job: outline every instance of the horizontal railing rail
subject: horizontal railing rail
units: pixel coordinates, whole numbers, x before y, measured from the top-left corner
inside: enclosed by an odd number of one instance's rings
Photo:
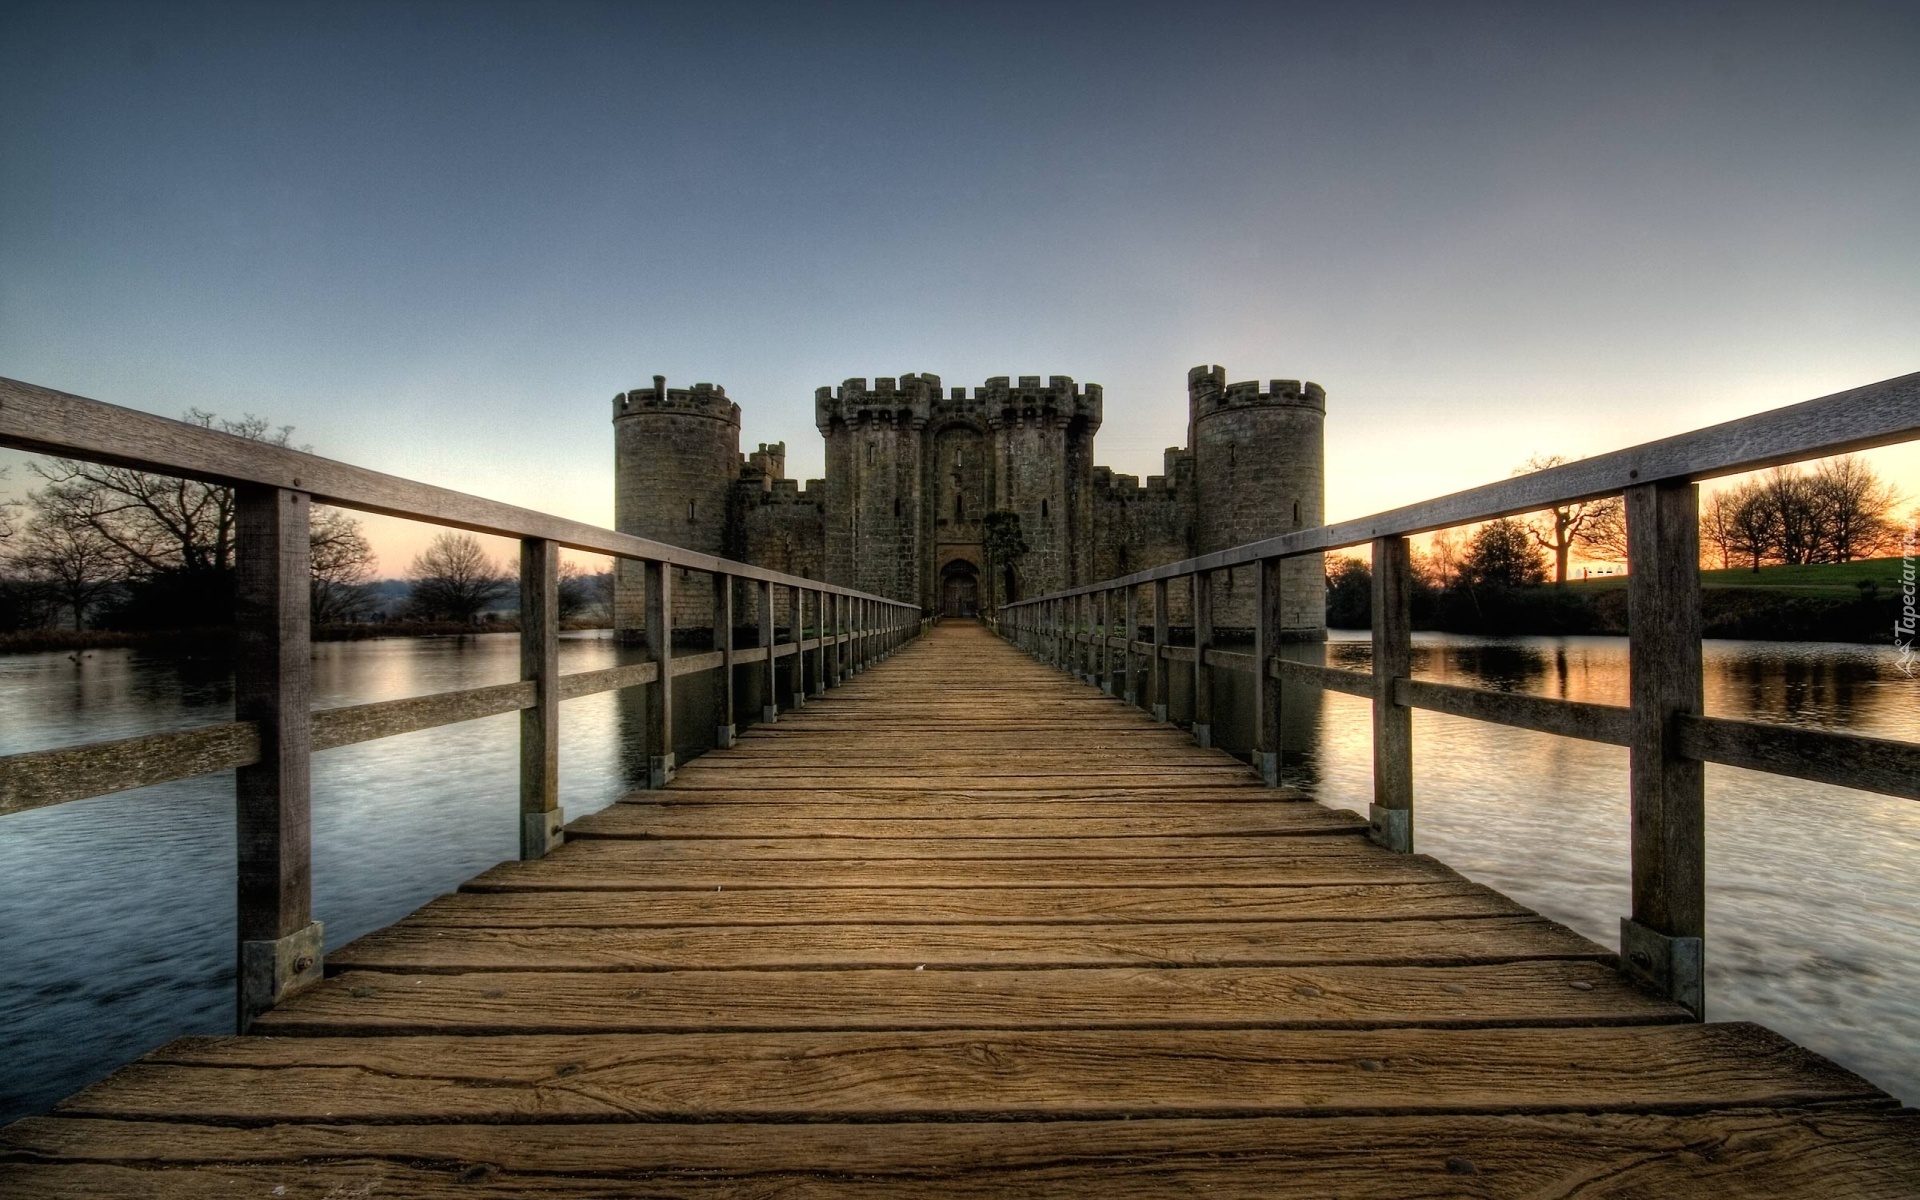
[[[1398,851],[1413,852],[1412,708],[1629,748],[1633,913],[1622,920],[1622,962],[1626,971],[1702,1015],[1704,935],[1704,763],[1711,762],[1920,800],[1920,744],[1703,713],[1697,482],[1702,480],[1920,439],[1920,372],[1352,520],[1302,530],[1005,604],[991,618],[999,631],[1035,655],[1169,719],[1174,663],[1193,674],[1188,722],[1199,744],[1212,745],[1214,670],[1252,674],[1253,765],[1270,785],[1279,782],[1281,683],[1290,680],[1371,700],[1374,798],[1369,811],[1373,840]],[[1410,535],[1614,496],[1626,497],[1630,704],[1590,703],[1412,679]],[[1373,563],[1370,671],[1299,662],[1278,653],[1289,632],[1281,625],[1281,567],[1290,558],[1369,544]],[[1217,646],[1213,597],[1216,574],[1250,568],[1254,585],[1251,653]],[[1189,604],[1192,645],[1173,645],[1168,614],[1175,580]],[[1151,640],[1142,640],[1143,591],[1150,596]]]
[[[0,756],[0,816],[225,770],[235,770],[239,870],[237,1008],[239,1027],[322,974],[323,930],[311,917],[310,843],[311,759],[313,752],[510,712],[520,713],[520,856],[541,858],[564,838],[558,788],[559,702],[629,686],[644,688],[648,785],[662,787],[675,775],[673,679],[701,671],[717,672],[714,743],[729,746],[736,735],[738,668],[759,666],[763,723],[840,683],[924,630],[929,621],[918,605],[686,549],[17,381],[0,379],[0,446],[228,486],[235,494],[235,720],[192,729]],[[314,502],[519,540],[521,680],[503,684],[316,711],[310,710],[309,513]],[[558,671],[558,551],[563,547],[640,563],[647,661],[566,675]],[[680,655],[674,644],[676,571],[708,577],[713,650]],[[757,645],[735,646],[739,592],[749,591],[758,615]]]

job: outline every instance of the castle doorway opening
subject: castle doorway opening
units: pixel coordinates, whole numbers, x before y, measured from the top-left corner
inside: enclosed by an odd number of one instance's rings
[[[957,560],[946,565],[942,571],[942,616],[975,618],[978,614],[979,594],[978,572],[972,563]]]

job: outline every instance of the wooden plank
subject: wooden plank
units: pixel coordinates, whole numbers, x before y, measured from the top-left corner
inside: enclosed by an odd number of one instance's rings
[[[1081,784],[1046,786],[1043,781],[1011,791],[988,784],[924,782],[924,786],[901,788],[848,787],[768,787],[715,786],[696,789],[678,787],[649,795],[647,802],[668,805],[704,805],[780,803],[798,805],[954,803],[966,804],[1018,802],[1096,805],[1145,801],[1210,805],[1225,802],[1260,804],[1274,795],[1253,782],[1213,785],[1139,787],[1125,781],[1094,779]]]
[[[259,730],[251,722],[230,722],[182,731],[148,735],[0,757],[0,816],[252,764],[260,760]]]
[[[569,837],[759,839],[767,838],[930,839],[1017,837],[1161,838],[1188,835],[1264,837],[1310,836],[1365,831],[1366,823],[1350,812],[1294,802],[1271,805],[1186,806],[1150,806],[1140,815],[1063,815],[1045,805],[986,806],[998,813],[960,812],[946,806],[902,804],[912,815],[889,811],[886,806],[832,806],[836,816],[794,815],[791,805],[661,806],[621,803],[571,823]]]
[[[1631,742],[1630,711],[1627,707],[1555,699],[1475,687],[1466,687],[1403,678],[1395,681],[1394,695],[1400,705],[1439,711],[1451,715],[1557,735],[1624,746]]]
[[[812,886],[824,889],[890,887],[1035,887],[1055,885],[1088,887],[1259,886],[1440,881],[1455,875],[1435,861],[1405,856],[1403,861],[1385,863],[1351,856],[1304,855],[1291,845],[1261,857],[1188,859],[1183,856],[1104,858],[857,859],[764,861],[668,862],[631,860],[600,856],[569,861],[565,874],[540,870],[541,864],[503,862],[461,885],[463,890],[569,891],[650,890]],[[624,845],[601,840],[582,840],[580,850]]]
[[[1646,996],[1610,966],[1585,961],[1545,960],[1437,968],[1324,965],[1282,968],[1232,967],[1169,971],[1122,969],[671,971],[649,973],[638,983],[630,973],[513,972],[399,976],[350,971],[292,996],[254,1022],[260,1034],[354,1036],[411,1034],[652,1033],[733,1030],[1139,1028],[1300,1028],[1579,1026],[1687,1020],[1687,1009]]]
[[[1741,1107],[1893,1103],[1869,1083],[1759,1027],[1747,1025],[1666,1026],[1550,1030],[1090,1031],[707,1034],[654,1038],[588,1036],[179,1039],[58,1106],[61,1115],[227,1122],[248,1127],[277,1122],[639,1122],[669,1119],[963,1119],[971,1117],[1096,1117],[1668,1112]]]
[[[573,1124],[285,1125],[245,1128],[163,1121],[32,1118],[0,1131],[0,1181],[17,1197],[248,1198],[267,1196],[562,1197],[645,1194],[704,1200],[752,1195],[798,1200],[942,1200],[1014,1195],[1046,1200],[1122,1195],[1145,1200],[1180,1200],[1201,1195],[1223,1200],[1440,1200],[1550,1195],[1599,1200],[1710,1194],[1723,1200],[1828,1200],[1837,1195],[1895,1200],[1920,1193],[1920,1171],[1911,1148],[1920,1138],[1920,1114],[1825,1108],[1697,1113],[1300,1117],[892,1124],[882,1132],[867,1124]]]
[[[1259,886],[953,887],[921,886],[814,889],[809,887],[612,891],[464,891],[439,896],[407,918],[408,924],[453,928],[625,928],[789,924],[1068,924],[1325,920],[1353,922],[1528,915],[1526,908],[1485,886],[1457,879],[1422,882]]]
[[[584,927],[520,929],[468,928],[398,924],[329,952],[328,972],[376,970],[409,973],[565,971],[756,970],[894,968],[1303,966],[1320,964],[1452,966],[1549,958],[1578,958],[1611,962],[1613,953],[1541,917],[1443,920],[1046,925],[920,925],[736,926],[719,933],[709,930]]]
[[[1677,717],[1677,749],[1690,758],[1907,798],[1920,800],[1920,746],[1911,743],[1779,724],[1682,714]]]
[[[667,838],[663,837],[581,838],[571,848],[554,852],[552,874],[561,879],[574,873],[700,863],[754,864],[787,861],[927,862],[956,863],[1010,859],[1053,862],[1087,860],[1120,864],[1131,858],[1183,858],[1198,864],[1236,861],[1365,864],[1377,862],[1378,852],[1353,836],[1274,837],[1269,835],[1199,834],[1168,836],[1152,833],[1116,836],[1032,836],[1005,830],[950,833],[944,837],[812,836]],[[1338,834],[1358,835],[1365,828],[1356,822],[1337,826]]]

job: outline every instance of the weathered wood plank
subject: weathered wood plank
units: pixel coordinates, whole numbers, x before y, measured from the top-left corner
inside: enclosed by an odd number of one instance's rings
[[[908,1119],[1028,1116],[1071,1117],[1696,1111],[1734,1107],[1893,1102],[1867,1082],[1757,1026],[1733,1024],[1539,1030],[1487,1029],[1087,1031],[702,1034],[655,1038],[588,1036],[179,1039],[58,1106],[62,1115],[228,1122],[247,1126],[278,1122],[483,1121],[500,1123],[685,1119]]]
[[[1324,965],[1286,968],[995,970],[670,971],[646,974],[513,972],[402,976],[351,971],[294,995],[255,1023],[263,1034],[356,1036],[409,1034],[654,1033],[735,1030],[1137,1028],[1315,1028],[1565,1026],[1663,1022],[1688,1018],[1684,1008],[1643,995],[1609,966],[1587,961],[1544,960],[1441,968]]]
[[[725,930],[605,928],[468,929],[401,922],[329,953],[328,969],[429,973],[493,971],[645,971],[714,969],[1087,967],[1151,966],[1460,965],[1551,958],[1612,959],[1612,952],[1538,916],[1441,920],[1047,925],[823,925],[735,926]]]
[[[1542,1195],[1618,1200],[1709,1194],[1722,1200],[1904,1200],[1920,1191],[1911,1145],[1920,1138],[1920,1114],[1826,1108],[1666,1113],[1406,1116],[892,1124],[803,1124],[291,1125],[245,1128],[153,1121],[35,1118],[0,1131],[0,1181],[17,1197],[257,1198],[263,1196],[568,1197],[646,1194],[704,1200],[778,1195],[785,1200],[939,1200],[1009,1196],[1054,1200],[1121,1195],[1146,1200],[1326,1200],[1507,1200]]]
[[[836,816],[796,815],[792,805],[670,806],[621,803],[571,823],[569,837],[750,839],[755,838],[834,838],[935,839],[1009,837],[1025,838],[1219,836],[1312,836],[1365,830],[1365,823],[1354,814],[1310,804],[1194,806],[1187,813],[1172,805],[1138,806],[1147,810],[1131,816],[1090,815],[1062,816],[1057,806],[983,805],[989,813],[904,803],[905,814],[880,806],[833,805]]]
[[[659,927],[786,924],[1045,923],[1287,921],[1300,920],[1379,921],[1528,914],[1524,906],[1482,885],[1456,879],[1438,882],[1258,886],[950,887],[746,888],[640,892],[539,890],[465,891],[438,896],[406,919],[410,923],[454,928]]]
[[[1690,758],[1913,799],[1920,799],[1920,745],[1883,739],[1769,723],[1681,714],[1677,719],[1679,752]]]
[[[807,861],[963,862],[1008,859],[1054,861],[1087,859],[1113,862],[1133,857],[1208,860],[1306,861],[1373,862],[1356,840],[1333,834],[1363,832],[1358,822],[1343,822],[1321,837],[1284,837],[1223,834],[1028,837],[1009,833],[936,837],[803,837],[609,838],[581,839],[571,849],[555,852],[552,864],[556,875],[618,867],[651,869],[660,864]]]
[[[0,816],[252,764],[260,759],[259,729],[250,722],[231,722],[182,731],[156,734],[0,757]]]

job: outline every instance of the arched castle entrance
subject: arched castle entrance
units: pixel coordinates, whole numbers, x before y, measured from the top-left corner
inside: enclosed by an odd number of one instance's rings
[[[962,559],[956,559],[947,563],[941,570],[941,615],[952,617],[976,617],[979,610],[979,573],[974,564]]]

